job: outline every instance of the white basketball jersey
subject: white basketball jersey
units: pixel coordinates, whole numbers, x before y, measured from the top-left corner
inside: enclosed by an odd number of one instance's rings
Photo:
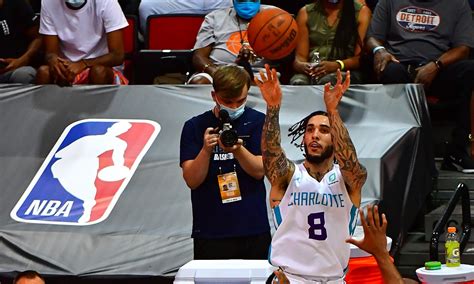
[[[272,265],[281,267],[285,271],[309,279],[320,280],[318,279],[332,280],[344,277],[345,272],[348,265],[350,254],[350,245],[344,242],[354,233],[356,225],[357,208],[353,205],[348,194],[339,166],[335,163],[332,170],[325,174],[321,182],[310,176],[303,164],[295,166],[295,171],[284,196],[279,205],[274,210],[274,215],[278,228],[272,240],[269,258]]]

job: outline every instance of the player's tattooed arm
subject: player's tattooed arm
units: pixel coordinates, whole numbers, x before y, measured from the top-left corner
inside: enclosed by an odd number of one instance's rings
[[[342,83],[342,75],[339,69],[337,71],[337,81],[333,88],[331,88],[331,84],[327,83],[324,87],[324,99],[331,126],[330,131],[332,138],[335,156],[340,166],[341,172],[348,187],[348,192],[354,205],[359,206],[361,197],[361,189],[367,178],[367,172],[364,166],[359,163],[357,156],[356,151],[348,132],[338,112],[337,108],[345,91],[349,88],[350,82],[350,71],[346,71],[346,79]]]
[[[330,112],[329,116],[335,156],[340,166],[341,171],[345,181],[349,186],[349,191],[361,192],[360,191],[367,178],[367,173],[366,169],[359,161],[357,157],[356,150],[350,137],[348,131],[344,125],[337,111],[335,112]]]
[[[269,65],[265,64],[266,72],[260,71],[260,79],[254,76],[254,83],[258,86],[263,97],[267,104],[267,112],[263,128],[261,144],[263,162],[265,174],[269,180],[272,186],[270,196],[272,205],[276,204],[282,198],[290,180],[295,168],[293,163],[287,159],[281,146],[281,138],[279,120],[279,115],[282,99],[282,93],[277,74],[276,69],[270,69]]]
[[[285,191],[289,181],[294,172],[295,168],[294,164],[286,157],[281,145],[281,134],[279,122],[279,117],[280,105],[275,106],[268,106],[265,121],[263,128],[261,145],[263,162],[266,175],[272,185],[272,189],[275,187]]]

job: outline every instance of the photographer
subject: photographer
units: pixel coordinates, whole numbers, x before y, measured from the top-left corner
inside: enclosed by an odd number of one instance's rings
[[[212,97],[216,104],[214,108],[187,121],[183,127],[180,145],[180,164],[182,168],[184,180],[191,190],[193,218],[194,259],[266,259],[271,238],[266,205],[266,193],[263,180],[264,174],[260,145],[261,133],[264,120],[264,114],[245,106],[250,84],[250,76],[239,66],[221,66],[214,73]],[[226,133],[222,134],[223,127],[227,131],[235,131],[239,138],[233,146],[224,146]]]

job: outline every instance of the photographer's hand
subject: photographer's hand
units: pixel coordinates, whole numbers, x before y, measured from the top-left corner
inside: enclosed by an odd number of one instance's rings
[[[181,165],[183,172],[183,177],[185,181],[189,188],[193,190],[199,187],[199,185],[203,183],[206,178],[209,168],[210,157],[213,151],[213,148],[218,144],[218,139],[217,128],[212,128],[210,127],[205,130],[203,137],[203,146],[200,151],[194,160],[190,160],[184,161]]]
[[[238,139],[236,144],[230,147],[227,147],[223,145],[220,139],[218,139],[219,146],[227,153],[233,153],[239,149],[243,144],[243,140],[242,139]]]
[[[210,155],[212,153],[212,149],[219,143],[220,145],[219,135],[217,134],[217,130],[219,129],[210,127],[208,128],[207,128],[204,134],[203,141],[203,150]]]

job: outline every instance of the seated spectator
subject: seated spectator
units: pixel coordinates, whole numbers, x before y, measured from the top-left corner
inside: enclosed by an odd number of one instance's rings
[[[0,0],[0,83],[25,83],[23,84],[33,83],[36,74],[36,70],[30,66],[34,58],[40,49],[41,45],[41,40],[38,33],[38,23],[37,18],[27,0]]]
[[[139,17],[142,33],[145,33],[146,29],[147,20],[148,16],[153,15],[180,14],[198,14],[202,15],[207,14],[212,11],[218,9],[223,9],[232,6],[232,0],[215,0],[211,1],[207,0],[141,0],[139,8]]]
[[[21,272],[13,279],[13,284],[45,284],[45,280],[44,279],[38,272],[30,270],[25,271]]]
[[[84,0],[67,0],[58,2],[52,1],[42,1],[40,31],[43,36],[47,65],[39,67],[36,84],[47,84],[54,83],[59,85],[84,84],[128,84],[128,80],[123,75],[118,67],[123,64],[124,56],[122,29],[128,25],[127,21],[117,1],[113,0],[90,1]]]
[[[367,7],[354,0],[317,0],[311,4],[307,5],[300,10],[297,16],[297,20],[299,31],[299,36],[293,68],[296,73],[290,80],[291,85],[323,84],[330,82],[335,83],[337,69],[351,71],[351,83],[363,83],[362,72],[358,71],[360,64],[360,55],[363,49],[363,40],[370,21],[371,13]],[[317,64],[317,56],[321,61]]]
[[[373,18],[367,36],[367,50],[374,55],[374,71],[379,82],[384,84],[407,83],[418,83],[423,85],[426,91],[456,105],[456,111],[454,115],[456,126],[453,132],[453,141],[448,145],[442,166],[446,170],[457,170],[467,173],[474,173],[474,162],[469,156],[466,150],[469,140],[469,134],[471,130],[470,121],[470,102],[474,87],[474,60],[468,60],[470,48],[474,47],[474,29],[470,9],[466,0],[440,1],[408,0],[380,0],[375,9]]]
[[[256,57],[248,43],[247,32],[247,27],[250,21],[260,10],[260,8],[266,9],[273,6],[260,5],[260,0],[244,1],[246,0],[233,0],[234,7],[213,11],[206,16],[198,34],[194,48],[193,61],[194,68],[199,72],[193,75],[188,82],[191,84],[208,84],[212,83],[212,75],[216,70],[218,66],[225,65],[240,65],[246,69],[251,76],[259,71],[263,69],[265,61]]]

